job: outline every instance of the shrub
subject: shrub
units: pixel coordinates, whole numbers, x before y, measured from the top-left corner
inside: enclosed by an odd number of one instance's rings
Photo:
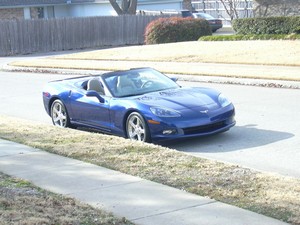
[[[285,34],[300,33],[300,16],[294,16],[290,17],[274,17],[258,18],[254,18],[238,19],[234,20],[232,25],[234,30],[239,34]]]
[[[230,41],[249,40],[300,40],[300,34],[296,34],[294,33],[292,34],[279,34],[269,35],[271,34],[258,35],[254,34],[250,35],[229,35],[211,36],[206,36],[199,38],[199,41]]]
[[[145,30],[145,44],[153,44],[166,43],[186,41],[193,41],[198,40],[199,37],[213,34],[212,33],[210,27],[207,21],[202,19],[185,18],[175,17],[168,18],[160,18],[149,23]]]

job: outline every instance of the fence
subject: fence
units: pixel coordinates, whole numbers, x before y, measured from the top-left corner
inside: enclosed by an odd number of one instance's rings
[[[231,25],[231,21],[230,17],[227,13],[224,6],[220,0],[196,0],[191,2],[194,9],[198,11],[207,13],[215,17],[215,18],[219,18],[223,20],[223,24],[227,25]],[[238,18],[244,18],[253,17],[253,0],[237,0],[232,2],[234,2],[234,7],[238,14]],[[230,8],[228,4],[228,1],[224,1],[228,8]]]
[[[78,49],[106,46],[135,45],[144,43],[144,31],[147,24],[158,17],[156,16],[141,16],[143,15],[133,16],[128,15],[124,16],[118,16],[75,18],[43,19],[29,20],[0,20],[0,56],[5,56],[19,54],[27,54],[35,52],[41,52],[56,51]]]

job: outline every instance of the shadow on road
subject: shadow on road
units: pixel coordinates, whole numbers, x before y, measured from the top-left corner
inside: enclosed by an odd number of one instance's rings
[[[210,136],[206,137],[196,138],[184,140],[178,140],[161,143],[163,146],[182,151],[187,152],[207,152],[211,153],[216,152],[227,152],[241,150],[250,149],[250,148],[262,146],[290,138],[295,135],[290,133],[285,132],[266,130],[256,128],[256,125],[250,125],[252,124],[244,126],[237,126],[233,128],[228,132]]]

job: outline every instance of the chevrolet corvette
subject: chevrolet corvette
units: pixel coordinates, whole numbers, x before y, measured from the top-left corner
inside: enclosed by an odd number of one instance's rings
[[[235,109],[232,103],[219,92],[213,89],[198,87],[182,87],[176,83],[176,80],[171,78],[152,68],[136,68],[128,70],[104,73],[99,75],[79,77],[53,81],[46,84],[42,93],[45,110],[52,119],[53,125],[61,127],[86,127],[99,130],[101,132],[115,135],[135,140],[147,142],[154,142],[173,139],[211,135],[223,132],[228,130],[235,125]]]

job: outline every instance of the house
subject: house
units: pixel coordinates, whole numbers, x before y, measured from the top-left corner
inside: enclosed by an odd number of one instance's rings
[[[116,15],[116,13],[110,4],[108,0],[0,0],[0,19],[25,19],[48,18],[75,17],[102,16]],[[182,8],[182,0],[139,0],[137,8],[139,10],[160,10],[171,9],[178,10]]]
[[[94,2],[94,0],[24,0],[0,0],[0,19],[20,19],[24,18],[25,19],[46,18],[61,17],[64,13],[65,17],[70,15],[70,10],[77,7],[81,5],[88,4]]]
[[[159,11],[170,10],[182,10],[183,0],[138,0],[138,4],[137,9],[140,10],[151,10],[155,11],[155,10]]]

